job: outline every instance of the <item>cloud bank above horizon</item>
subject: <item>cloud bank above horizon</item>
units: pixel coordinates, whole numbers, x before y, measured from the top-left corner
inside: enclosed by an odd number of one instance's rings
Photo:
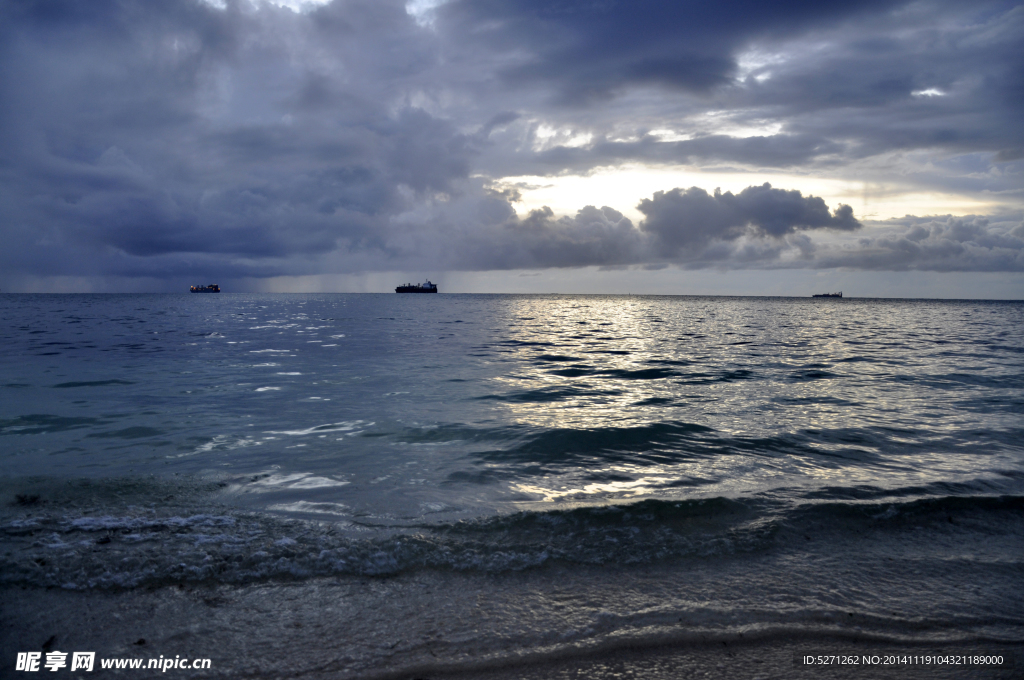
[[[178,290],[182,281],[246,281],[390,271],[476,272],[589,267],[890,272],[1000,272],[1024,274],[1024,6],[1008,2],[850,2],[834,7],[811,2],[555,2],[536,0],[336,0],[328,2],[54,0],[46,3],[0,2],[0,287],[18,290],[48,280],[148,279]],[[586,179],[602,174],[630,190],[604,197]],[[659,172],[659,183],[637,183],[637,167]],[[561,192],[557,209],[536,201],[541,192]]]

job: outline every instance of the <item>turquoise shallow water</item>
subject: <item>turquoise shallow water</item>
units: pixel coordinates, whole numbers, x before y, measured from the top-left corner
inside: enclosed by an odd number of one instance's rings
[[[460,632],[463,649],[487,648],[500,638],[516,649],[546,649],[615,637],[663,635],[667,623],[690,630],[834,632],[852,625],[881,639],[1024,641],[1024,302],[600,296],[221,295],[0,295],[0,458],[3,468],[3,584],[31,588],[59,587],[70,593],[122,593],[182,586],[274,588],[319,580],[464,578],[494,601],[536,597],[534,613],[496,607],[477,635]],[[568,571],[587,576],[548,592],[544,575]],[[421,609],[437,605],[424,594]]]

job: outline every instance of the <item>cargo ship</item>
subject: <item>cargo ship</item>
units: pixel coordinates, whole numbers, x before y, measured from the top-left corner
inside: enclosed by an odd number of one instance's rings
[[[842,298],[844,293],[840,292],[831,293],[813,294],[812,297],[817,298]]]
[[[407,283],[396,287],[395,292],[398,293],[438,293],[437,285],[428,280],[422,284],[411,284]]]
[[[190,293],[221,293],[219,285],[215,284],[210,284],[205,286],[190,286]]]

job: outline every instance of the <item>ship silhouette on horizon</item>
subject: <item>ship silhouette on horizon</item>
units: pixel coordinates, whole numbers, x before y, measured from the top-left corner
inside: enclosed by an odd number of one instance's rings
[[[437,285],[428,280],[422,284],[413,284],[407,283],[396,287],[395,292],[398,293],[438,293]]]

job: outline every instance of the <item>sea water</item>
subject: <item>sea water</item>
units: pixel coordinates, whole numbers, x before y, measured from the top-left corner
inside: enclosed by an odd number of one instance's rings
[[[149,629],[147,654],[204,653],[225,678],[237,672],[335,677],[474,668],[604,648],[780,636],[837,636],[905,644],[999,645],[1024,639],[1024,302],[728,297],[529,295],[221,295],[0,295],[1,587],[51,604],[117,612],[140,602],[163,615],[135,612],[132,626]],[[54,639],[105,646],[109,654],[140,651],[108,621],[86,630],[56,630]],[[9,621],[2,663],[34,640]]]

